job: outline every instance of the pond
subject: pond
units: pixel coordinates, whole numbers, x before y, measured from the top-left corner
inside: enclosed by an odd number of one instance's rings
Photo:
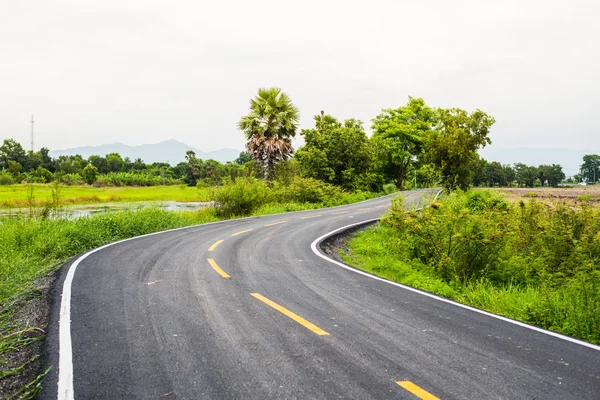
[[[122,202],[82,205],[77,206],[61,207],[55,216],[61,218],[78,218],[101,213],[123,211],[129,209],[136,210],[151,207],[155,207],[170,211],[193,211],[202,209],[210,206],[212,202],[189,202],[161,201],[149,202]],[[25,208],[20,208],[16,209],[0,209],[0,219],[15,217],[19,215],[29,215],[29,209]],[[40,213],[41,209],[36,209],[36,214]]]

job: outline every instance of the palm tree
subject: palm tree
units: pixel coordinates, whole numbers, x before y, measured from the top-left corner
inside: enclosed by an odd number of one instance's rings
[[[250,112],[239,120],[238,128],[243,131],[247,141],[246,148],[254,160],[263,167],[265,179],[269,181],[273,181],[275,167],[279,162],[289,159],[293,154],[294,150],[291,143],[291,138],[295,136],[299,119],[299,110],[292,102],[290,98],[278,88],[260,88],[256,97],[250,100]]]

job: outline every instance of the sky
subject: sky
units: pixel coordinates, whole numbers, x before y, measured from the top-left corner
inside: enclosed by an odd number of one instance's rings
[[[410,1],[262,1],[162,1],[140,0],[66,1],[0,0],[0,139],[13,138],[29,148],[30,117],[35,114],[35,147],[58,149],[118,142],[133,145],[177,139],[204,151],[226,148],[242,149],[245,141],[236,126],[259,87],[280,86],[301,110],[300,128],[313,127],[313,117],[322,110],[340,119],[358,118],[366,125],[384,108],[396,108],[407,102],[408,96],[424,98],[430,106],[483,110],[497,118],[490,135],[494,147],[511,148],[541,147],[579,149],[600,148],[600,132],[597,115],[600,108],[600,0]]]

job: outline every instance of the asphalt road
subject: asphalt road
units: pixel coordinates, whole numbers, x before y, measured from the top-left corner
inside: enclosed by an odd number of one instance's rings
[[[54,366],[46,379],[41,399],[59,398],[152,399],[418,399],[600,399],[600,350],[517,325],[347,270],[320,257],[311,250],[311,243],[318,237],[343,226],[378,217],[388,207],[391,197],[341,207],[230,221],[187,228],[122,242],[97,251],[78,263],[70,286],[70,325],[66,316],[59,325],[63,287],[73,261],[63,267],[57,286],[47,341],[47,364]],[[410,202],[418,202],[424,193],[404,192]],[[72,365],[72,380],[67,372]]]

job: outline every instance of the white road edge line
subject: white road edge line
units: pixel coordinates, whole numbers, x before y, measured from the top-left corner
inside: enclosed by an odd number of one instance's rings
[[[570,342],[590,348],[595,350],[600,351],[600,346],[547,330],[505,317],[501,316],[469,306],[417,289],[382,278],[357,269],[328,257],[318,250],[319,243],[334,234],[352,227],[370,222],[378,221],[379,217],[352,224],[339,228],[323,235],[315,240],[311,244],[311,249],[316,255],[325,260],[352,272],[368,277],[372,279],[387,283],[412,292],[416,293],[465,309],[497,319],[532,330]]]
[[[58,355],[59,359],[58,376],[58,391],[57,400],[74,400],[72,343],[71,338],[71,317],[70,313],[71,305],[71,290],[73,278],[78,265],[91,254],[111,246],[125,242],[159,234],[181,230],[196,228],[202,226],[227,223],[237,221],[253,219],[258,219],[285,214],[290,214],[310,212],[315,210],[301,210],[303,211],[287,212],[262,216],[254,216],[229,220],[219,221],[195,225],[155,232],[126,239],[110,243],[89,251],[84,254],[71,264],[64,281],[61,299],[59,319],[59,346]],[[350,204],[324,208],[322,209],[334,209],[358,204],[371,201],[395,196],[396,192],[391,194]]]
[[[64,281],[60,307],[59,322],[59,358],[58,381],[58,400],[74,400],[73,377],[72,349],[71,334],[71,318],[70,314],[71,304],[71,291],[73,278],[78,265],[86,258],[94,253],[111,246],[129,241],[159,234],[198,227],[202,225],[194,225],[190,226],[155,232],[121,240],[107,244],[92,250],[82,255],[70,266]],[[206,225],[213,224],[224,221],[205,224]]]

